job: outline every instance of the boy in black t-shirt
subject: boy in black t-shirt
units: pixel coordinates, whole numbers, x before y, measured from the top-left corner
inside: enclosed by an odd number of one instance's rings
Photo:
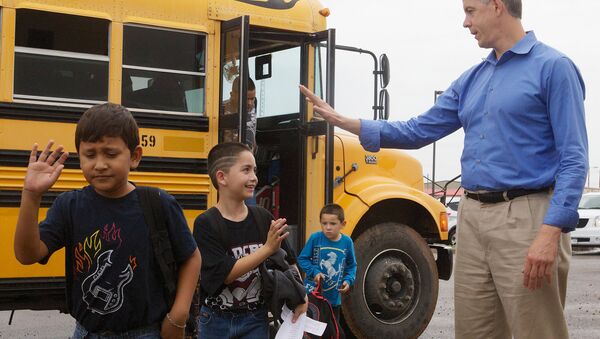
[[[75,142],[83,175],[90,185],[58,196],[42,222],[37,226],[41,198],[57,181],[68,155],[61,145],[51,152],[52,140],[37,157],[38,145],[33,146],[24,183],[14,245],[16,258],[23,264],[46,263],[52,253],[63,247],[66,248],[67,301],[70,312],[77,322],[73,338],[111,338],[116,337],[181,338],[198,277],[201,263],[200,255],[180,207],[171,195],[160,190],[160,196],[174,255],[179,267],[176,297],[172,307],[168,304],[150,240],[149,230],[133,183],[128,181],[129,171],[138,167],[142,156],[137,125],[131,113],[123,106],[107,103],[92,107],[85,112],[77,124]]]
[[[227,143],[217,144],[208,154],[209,175],[213,185],[218,189],[219,199],[215,207],[197,218],[194,224],[194,237],[203,256],[201,288],[201,307],[199,320],[200,338],[206,339],[239,338],[268,338],[267,307],[261,297],[262,286],[258,266],[281,247],[288,253],[288,261],[295,266],[295,257],[284,239],[288,236],[286,219],[272,220],[265,240],[260,234],[259,226],[255,221],[244,201],[252,196],[257,184],[255,159],[249,147],[242,143]],[[306,312],[307,302],[295,307],[293,321]],[[207,215],[214,212],[217,216],[215,220],[221,220],[220,225],[213,225]]]

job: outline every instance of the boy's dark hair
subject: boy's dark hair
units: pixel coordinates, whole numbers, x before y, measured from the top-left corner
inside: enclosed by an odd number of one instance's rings
[[[130,151],[133,153],[139,144],[139,131],[138,126],[134,118],[127,108],[121,105],[110,103],[103,103],[105,104],[96,105],[85,111],[77,124],[75,135],[75,145],[78,152],[79,148],[81,142],[96,142],[105,137],[120,137],[125,143]]]
[[[236,142],[226,142],[215,145],[209,152],[208,157],[208,173],[212,183],[215,188],[218,189],[218,183],[216,178],[216,174],[219,170],[227,172],[235,163],[238,159],[239,154],[245,151],[252,153],[251,149],[247,145]]]
[[[236,94],[238,92],[239,86],[240,77],[239,76],[235,78],[232,84],[232,92],[233,90]],[[247,91],[257,90],[255,84],[251,78],[248,78],[247,87]]]
[[[329,203],[331,204],[326,204],[321,210],[319,216],[321,218],[323,214],[327,214],[336,215],[340,221],[340,222],[344,222],[345,219],[344,212],[343,208],[339,205],[334,203]]]

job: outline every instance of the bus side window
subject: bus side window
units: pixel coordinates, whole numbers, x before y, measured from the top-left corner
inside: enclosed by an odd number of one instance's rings
[[[124,26],[122,86],[122,104],[133,110],[140,109],[156,111],[199,113],[204,113],[204,63],[205,35],[184,31],[146,27],[138,25],[129,24]]]
[[[108,50],[109,20],[25,9],[17,9],[16,24],[14,80],[14,97],[16,101],[23,100],[93,103],[108,101],[108,82],[109,64]]]

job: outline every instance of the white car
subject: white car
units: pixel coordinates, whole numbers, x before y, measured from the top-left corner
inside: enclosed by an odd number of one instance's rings
[[[456,239],[457,213],[458,207],[460,200],[460,196],[455,196],[457,197],[452,197],[450,201],[446,205],[446,210],[448,218],[448,244],[452,246],[456,246]]]
[[[594,252],[600,252],[600,192],[593,193],[587,193],[582,196],[578,209],[579,217],[579,221],[576,230],[571,233],[571,240],[573,252],[577,253]]]

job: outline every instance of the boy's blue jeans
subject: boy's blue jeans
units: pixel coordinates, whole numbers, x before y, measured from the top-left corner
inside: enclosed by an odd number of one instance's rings
[[[152,325],[147,327],[136,329],[121,333],[91,333],[86,330],[80,323],[76,323],[74,334],[72,339],[136,339],[161,339],[160,334],[160,324]]]
[[[227,339],[231,338],[256,339],[265,339],[269,338],[269,331],[267,311],[265,307],[257,310],[237,313],[236,312],[216,311],[206,306],[202,306],[198,320],[199,324],[199,334],[198,338],[205,339]]]

